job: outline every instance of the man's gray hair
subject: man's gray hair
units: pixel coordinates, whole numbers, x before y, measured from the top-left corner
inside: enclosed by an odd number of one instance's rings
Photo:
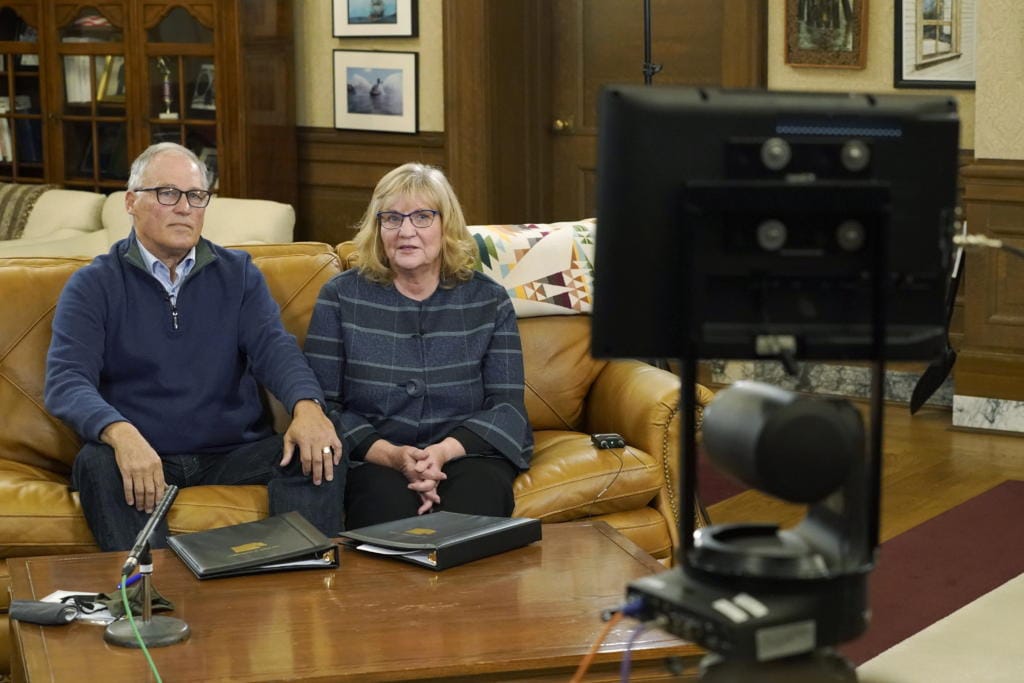
[[[145,150],[133,161],[127,185],[127,190],[135,190],[142,187],[142,179],[151,161],[159,155],[167,153],[175,153],[184,156],[197,165],[202,176],[202,189],[209,189],[210,180],[208,170],[205,164],[199,160],[198,156],[191,150],[186,147],[174,142],[160,142],[150,146]],[[196,189],[194,188],[180,188],[184,189]]]

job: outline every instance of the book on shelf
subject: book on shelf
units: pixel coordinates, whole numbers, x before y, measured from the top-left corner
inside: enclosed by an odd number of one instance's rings
[[[40,118],[15,118],[13,122],[17,155],[20,162],[39,163],[42,159],[42,143],[41,122]],[[3,137],[1,153],[4,161],[12,161],[13,157],[10,136],[10,124],[5,118],[0,127],[0,137]],[[30,95],[15,95],[15,113],[26,113],[32,111],[32,101]],[[9,100],[8,96],[0,96],[0,115],[10,112]]]
[[[333,568],[338,566],[338,547],[298,512],[289,512],[260,520],[202,531],[168,536],[168,545],[199,579],[205,579],[277,571],[312,568]]]
[[[41,121],[37,119],[22,119],[15,120],[16,142],[20,162],[37,163],[42,162],[42,144]]]
[[[441,511],[341,532],[341,536],[346,545],[365,552],[388,556],[437,570],[442,570],[468,562],[515,549],[540,540],[542,536],[540,520],[532,518],[508,518]]]

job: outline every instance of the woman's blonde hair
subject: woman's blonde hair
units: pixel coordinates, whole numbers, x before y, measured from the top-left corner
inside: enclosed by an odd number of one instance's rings
[[[378,182],[354,240],[358,254],[358,266],[365,277],[373,282],[388,284],[395,278],[382,242],[377,213],[386,210],[399,197],[416,197],[431,205],[423,208],[434,208],[439,211],[442,224],[441,269],[441,286],[449,287],[471,278],[479,255],[476,244],[466,226],[465,218],[459,202],[445,175],[438,168],[418,163],[407,163],[390,171]]]

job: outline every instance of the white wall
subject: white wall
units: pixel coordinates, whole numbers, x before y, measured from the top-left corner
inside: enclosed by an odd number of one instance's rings
[[[1019,0],[978,0],[980,4],[978,12],[978,34],[984,37],[984,49],[979,52],[978,61],[979,76],[976,93],[976,117],[979,122],[976,135],[975,153],[978,158],[1024,160],[1024,55],[1024,4]]]

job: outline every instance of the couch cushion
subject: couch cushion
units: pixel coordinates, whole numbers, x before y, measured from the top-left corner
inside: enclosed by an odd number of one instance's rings
[[[24,463],[64,475],[68,472],[79,445],[78,438],[70,428],[47,412],[43,404],[43,388],[47,350],[50,342],[52,320],[56,302],[65,283],[73,272],[88,263],[88,259],[71,259],[21,258],[17,259],[0,259],[0,318],[3,322],[0,326],[0,414],[6,424],[18,426],[0,430],[0,453],[5,460]]]
[[[203,236],[215,243],[222,245],[237,245],[249,243],[290,243],[293,239],[295,213],[293,207],[287,204],[267,200],[227,198],[214,196],[207,208],[204,223]],[[108,244],[113,243],[128,236],[131,226],[130,218],[125,209],[125,191],[112,193],[106,200],[102,209],[102,222],[108,234]]]
[[[663,479],[657,457],[631,447],[623,449],[596,449],[587,434],[557,430],[534,432],[535,444],[531,468],[517,477],[514,486],[516,504],[514,515],[540,518],[545,522],[562,522],[591,516],[636,509],[647,505],[660,490]]]
[[[71,228],[62,228],[38,238],[25,238],[0,242],[0,258],[27,257],[90,257],[109,251],[109,243],[105,231],[99,230],[87,232]]]
[[[70,229],[86,232],[98,231],[101,227],[101,213],[105,198],[102,194],[75,190],[53,189],[41,194],[28,218],[22,239],[38,239],[61,229]]]
[[[81,510],[78,493],[71,490],[66,477],[26,464],[0,459],[0,557],[79,553],[97,551],[96,545]],[[184,488],[178,495],[168,515],[168,524],[172,533],[185,533],[257,520],[268,515],[267,487],[260,485],[240,486],[200,486]]]
[[[503,285],[511,297],[518,317],[588,313],[592,307],[593,275],[593,248],[596,223],[591,219],[581,221],[546,224],[505,225],[480,225],[468,227],[480,250],[478,269]]]

